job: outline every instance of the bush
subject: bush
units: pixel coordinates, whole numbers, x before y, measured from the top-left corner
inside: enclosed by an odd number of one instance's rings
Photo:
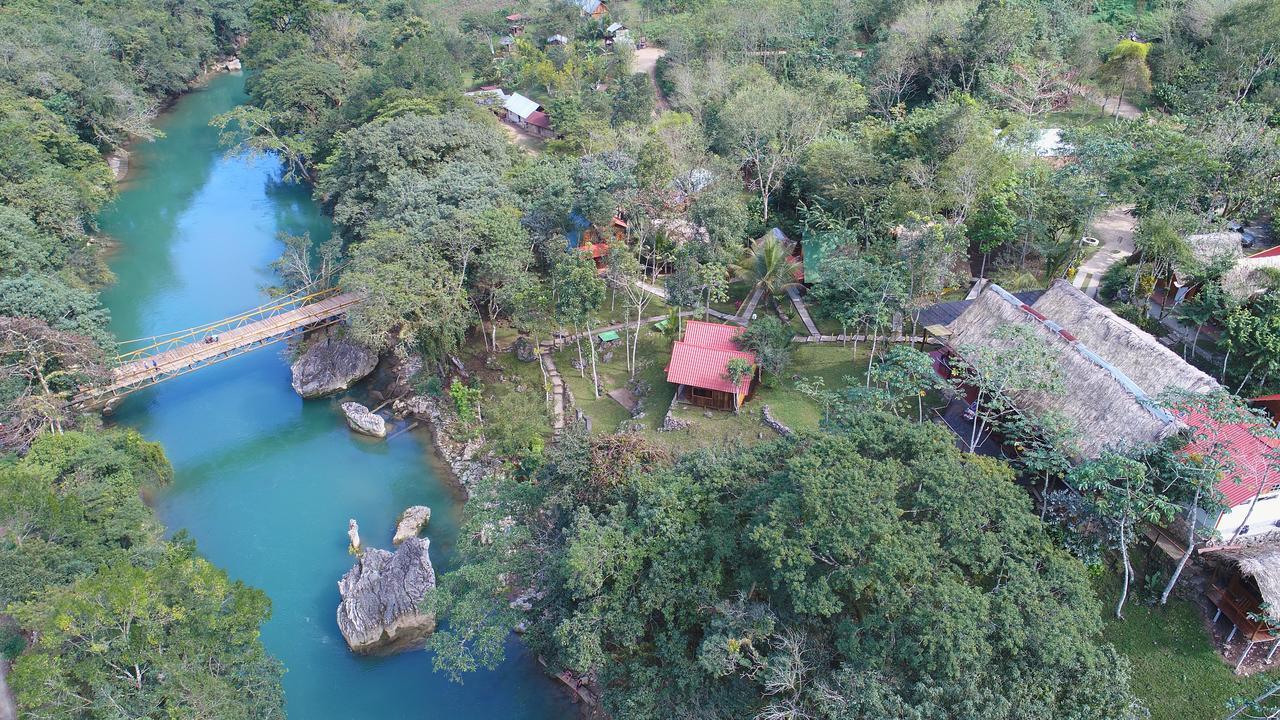
[[[1120,299],[1128,299],[1133,286],[1135,267],[1124,263],[1118,263],[1111,266],[1101,279],[1099,291],[1104,300],[1113,301]]]
[[[15,624],[4,624],[0,626],[0,658],[11,660],[16,658],[26,649],[26,641],[19,629]]]

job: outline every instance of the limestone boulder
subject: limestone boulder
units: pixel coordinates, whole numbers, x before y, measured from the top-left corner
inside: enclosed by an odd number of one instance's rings
[[[412,537],[407,539],[393,552],[376,548],[366,548],[359,556],[357,562],[338,583],[341,601],[337,609],[337,624],[350,649],[359,654],[385,655],[422,647],[436,626],[434,615],[422,612],[420,606],[428,591],[435,587],[435,573],[429,557],[429,542],[426,538]]]
[[[385,438],[387,434],[385,419],[372,412],[362,404],[354,402],[346,402],[341,405],[348,424],[353,431],[373,437]]]
[[[309,342],[305,350],[292,364],[292,386],[302,398],[317,398],[347,389],[354,383],[367,376],[374,370],[378,362],[378,353],[329,331],[325,331]]]
[[[522,362],[533,362],[537,360],[537,354],[536,349],[532,341],[528,338],[524,336],[519,336],[514,344],[514,351],[517,359]]]
[[[417,537],[428,523],[431,516],[431,511],[429,507],[420,505],[407,508],[400,516],[394,537],[392,541],[394,545],[399,545],[409,538]]]

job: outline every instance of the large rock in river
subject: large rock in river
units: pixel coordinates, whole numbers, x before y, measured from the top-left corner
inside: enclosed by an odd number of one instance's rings
[[[346,416],[348,425],[356,432],[374,437],[383,438],[387,435],[385,419],[372,412],[362,404],[354,402],[342,403],[341,408]]]
[[[356,565],[337,583],[342,599],[337,609],[337,624],[351,650],[361,654],[388,654],[421,647],[435,628],[435,615],[421,612],[419,607],[429,589],[435,588],[435,573],[428,554],[429,541],[424,538],[413,537],[404,541],[394,553],[376,548],[365,548]]]
[[[409,538],[417,536],[428,522],[431,516],[431,509],[426,506],[419,505],[407,508],[401,515],[392,541],[393,545],[399,545]]]
[[[336,337],[331,331],[326,331],[308,344],[305,350],[292,365],[292,386],[302,398],[316,398],[349,388],[353,383],[369,375],[377,365],[378,353],[342,337]]]

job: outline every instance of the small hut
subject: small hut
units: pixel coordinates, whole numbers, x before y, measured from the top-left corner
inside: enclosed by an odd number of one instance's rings
[[[684,339],[674,343],[671,360],[666,370],[668,382],[677,385],[676,401],[718,410],[737,411],[751,394],[758,369],[756,354],[740,350],[733,340],[745,330],[740,327],[690,320],[686,326]],[[736,384],[728,378],[729,362],[738,359],[745,360],[751,367],[751,372]]]
[[[1167,275],[1157,279],[1154,298],[1162,306],[1176,305],[1193,296],[1198,289],[1198,284],[1195,277],[1200,270],[1218,260],[1227,260],[1234,265],[1243,258],[1242,246],[1243,234],[1236,232],[1217,232],[1191,235],[1186,238],[1186,243],[1191,255],[1181,262],[1175,263]]]
[[[1271,642],[1266,661],[1269,665],[1280,642],[1280,628],[1272,623],[1274,608],[1280,608],[1280,547],[1271,544],[1210,551],[1205,557],[1218,561],[1206,595],[1217,609],[1213,619],[1215,624],[1225,617],[1233,626],[1226,639],[1228,646],[1238,634],[1246,644],[1234,667],[1238,672],[1256,643]]]

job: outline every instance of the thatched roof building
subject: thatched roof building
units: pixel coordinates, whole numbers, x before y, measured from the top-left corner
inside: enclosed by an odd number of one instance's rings
[[[1036,334],[1058,355],[1066,392],[1014,392],[1012,400],[1020,408],[1038,416],[1053,411],[1070,421],[1076,440],[1074,454],[1077,460],[1095,457],[1108,447],[1129,447],[1157,442],[1186,428],[1153,399],[1171,387],[1197,392],[1211,392],[1219,387],[1214,380],[1188,364],[1148,334],[1112,313],[1061,279],[1029,306],[994,284],[963,311],[950,327],[949,347],[963,357],[966,349],[1015,342],[998,338],[995,330],[1002,325],[1023,324],[1036,328]]]
[[[1274,248],[1242,259],[1222,277],[1221,284],[1224,291],[1240,301],[1246,301],[1265,290],[1269,285],[1268,273],[1275,274],[1280,272],[1280,248]]]
[[[1206,233],[1187,236],[1186,242],[1191,254],[1191,265],[1180,265],[1175,268],[1176,279],[1180,282],[1186,281],[1190,275],[1220,259],[1225,259],[1234,262],[1244,257],[1242,247],[1243,233],[1230,231]]]
[[[1183,360],[1180,355],[1159,342],[1154,336],[1123,319],[1064,280],[1059,280],[1034,302],[1033,309],[1065,328],[1081,343],[1116,367],[1152,397],[1158,396],[1172,387],[1198,393],[1210,393],[1221,389],[1219,383],[1210,376]]]
[[[1226,561],[1235,566],[1242,576],[1250,578],[1256,583],[1263,602],[1272,608],[1280,608],[1280,546],[1268,543],[1212,551],[1212,556]]]

